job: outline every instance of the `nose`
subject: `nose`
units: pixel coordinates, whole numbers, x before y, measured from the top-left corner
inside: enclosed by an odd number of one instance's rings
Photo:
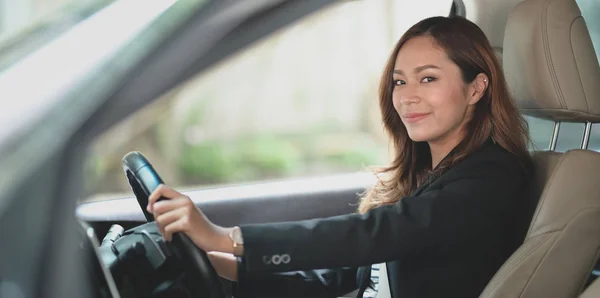
[[[410,84],[405,84],[407,85],[402,86],[402,88],[398,88],[394,89],[393,96],[394,102],[404,105],[414,104],[420,102],[420,97],[415,87]]]

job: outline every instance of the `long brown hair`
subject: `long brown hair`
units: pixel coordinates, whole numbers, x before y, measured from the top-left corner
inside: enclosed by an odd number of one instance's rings
[[[430,36],[446,52],[448,56],[460,69],[464,83],[471,83],[480,72],[488,76],[489,84],[484,94],[475,107],[472,119],[466,125],[466,137],[459,143],[451,157],[445,159],[436,167],[435,172],[442,171],[452,166],[482,146],[489,138],[521,159],[524,167],[530,168],[531,158],[526,146],[530,142],[527,123],[520,113],[510,93],[500,64],[486,36],[477,25],[462,17],[431,17],[418,22],[405,32],[395,46],[387,62],[382,75],[379,88],[379,101],[384,127],[390,138],[395,151],[395,157],[389,166],[375,170],[378,178],[377,183],[362,196],[358,210],[361,213],[382,205],[392,204],[414,191],[431,172],[431,154],[427,142],[413,142],[409,137],[405,127],[393,105],[392,98],[393,86],[392,77],[396,56],[403,45],[412,38],[420,36]]]

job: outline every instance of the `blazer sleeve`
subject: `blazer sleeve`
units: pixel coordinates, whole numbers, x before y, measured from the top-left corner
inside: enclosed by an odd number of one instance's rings
[[[248,276],[255,273],[280,272],[325,268],[358,267],[400,258],[411,251],[438,246],[454,247],[502,225],[508,216],[516,207],[515,203],[526,186],[526,176],[516,158],[503,158],[496,155],[489,158],[467,160],[445,175],[445,182],[435,189],[428,188],[417,197],[406,196],[393,205],[379,207],[362,214],[352,214],[304,221],[246,225],[240,226],[244,240],[244,266],[239,270]]]
[[[308,297],[321,298],[331,298],[338,297],[351,292],[358,288],[358,268],[354,267],[331,269],[300,271],[284,272],[267,272],[247,274],[243,271],[239,271],[238,278],[238,282],[233,285],[233,297],[238,298],[252,298],[256,297],[267,298],[304,298]],[[241,258],[238,258],[238,268],[243,267],[243,262]]]

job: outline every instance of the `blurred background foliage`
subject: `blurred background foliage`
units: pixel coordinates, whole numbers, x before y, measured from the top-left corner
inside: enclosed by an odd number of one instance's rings
[[[86,177],[87,200],[97,200],[131,195],[121,168],[121,158],[129,151],[139,151],[146,155],[168,184],[181,190],[300,177],[361,171],[372,165],[382,165],[388,162],[388,143],[382,128],[378,107],[377,90],[380,73],[396,40],[412,23],[432,15],[448,15],[452,0],[434,0],[436,5],[416,5],[408,15],[395,0],[341,2],[281,29],[158,98],[155,102],[101,136],[89,150]]]
[[[181,190],[300,177],[362,171],[368,166],[385,164],[388,160],[388,144],[382,129],[377,100],[377,87],[380,73],[395,42],[408,27],[423,18],[435,15],[448,15],[452,0],[430,0],[426,3],[412,3],[409,11],[402,1],[380,0],[375,1],[342,1],[285,27],[255,43],[157,98],[152,104],[102,134],[86,152],[84,201],[131,196],[130,190],[121,168],[121,158],[130,151],[139,151],[146,155],[167,183]],[[114,1],[145,2],[140,0],[0,0],[0,69],[54,38]]]
[[[391,153],[382,128],[378,107],[377,90],[380,73],[395,42],[409,26],[426,17],[449,14],[452,0],[403,1],[395,0],[343,1],[279,30],[159,97],[150,105],[104,133],[86,151],[84,200],[96,200],[130,196],[130,190],[121,168],[121,158],[130,151],[140,151],[147,156],[167,183],[181,190],[309,176],[362,171],[368,166],[386,164]],[[0,0],[0,71],[26,55],[115,1],[129,1],[143,6],[145,0]],[[534,143],[538,149],[546,148],[553,129],[553,123],[540,119],[528,118]],[[559,151],[580,140],[583,124],[563,123],[559,137]],[[600,148],[600,138],[592,139],[590,149]],[[595,1],[586,1],[586,11],[594,11]]]

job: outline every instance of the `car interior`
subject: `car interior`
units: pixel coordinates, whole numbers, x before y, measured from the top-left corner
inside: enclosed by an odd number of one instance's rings
[[[600,76],[600,70],[589,33],[576,3],[572,1],[543,1],[534,0],[520,2],[510,13],[504,37],[503,56],[503,67],[511,89],[524,114],[548,119],[557,122],[579,122],[587,124],[580,148],[563,153],[554,152],[555,137],[549,151],[534,151],[537,178],[536,187],[540,198],[524,243],[501,268],[485,290],[481,297],[576,297],[587,284],[589,275],[597,261],[600,244],[598,237],[593,236],[600,233],[600,189],[596,180],[600,164],[600,154],[587,149],[591,124],[598,121],[600,87],[597,83]]]
[[[482,14],[494,12],[494,24],[480,24],[489,36],[502,60],[509,85],[523,113],[529,116],[548,120],[554,122],[553,133],[548,149],[533,152],[537,172],[535,192],[540,198],[524,243],[503,266],[486,288],[480,297],[577,297],[592,283],[581,297],[597,297],[600,281],[592,282],[595,278],[592,272],[598,260],[600,248],[600,184],[595,182],[600,170],[600,153],[587,149],[593,123],[600,122],[600,67],[588,28],[576,0],[525,0],[496,3],[494,9],[486,9]],[[274,182],[191,191],[187,193],[207,215],[219,225],[230,226],[245,223],[288,221],[331,216],[353,212],[357,197],[372,181],[366,180],[364,175],[353,174],[324,178]],[[78,217],[91,225],[99,235],[103,235],[116,223],[128,230],[146,221],[132,198],[81,204],[77,209]],[[563,153],[555,151],[560,125],[564,122],[585,124],[580,148]],[[498,11],[507,11],[505,31],[497,28]],[[469,11],[469,1],[464,1],[458,9]],[[231,286],[224,281],[226,290]]]
[[[474,20],[485,32],[501,60],[509,86],[523,114],[534,120],[539,119],[551,124],[549,142],[532,150],[536,169],[536,179],[533,191],[539,198],[530,226],[523,244],[503,265],[482,293],[480,297],[600,297],[600,201],[600,154],[592,146],[595,123],[600,123],[600,3],[595,0],[510,0],[506,1],[454,0],[450,14]],[[215,275],[205,255],[192,248],[188,240],[183,239],[172,247],[163,242],[143,211],[143,198],[160,178],[160,168],[148,175],[137,173],[130,159],[128,167],[133,176],[122,175],[123,180],[129,179],[133,192],[130,197],[84,202],[75,207],[76,218],[84,227],[83,237],[91,241],[81,245],[101,261],[90,270],[95,277],[92,286],[103,289],[103,293],[94,293],[89,297],[126,297],[138,295],[160,297],[162,290],[182,290],[182,296],[201,293],[208,297],[231,297],[232,283],[222,279],[215,286]],[[170,42],[182,48],[206,50],[188,67],[179,58],[191,54],[162,45],[155,58],[172,57],[153,64],[149,57],[134,70],[142,74],[107,96],[111,101],[102,102],[78,128],[85,133],[70,132],[77,147],[55,154],[62,157],[77,156],[81,162],[80,149],[87,146],[117,120],[134,113],[166,90],[242,48],[288,24],[324,6],[316,1],[280,1],[263,10],[269,1],[257,1],[252,5],[216,4],[203,11],[205,17],[216,11],[222,13],[202,20],[204,27],[225,26],[219,17],[227,16],[235,19],[223,36],[211,35],[198,29],[201,22],[191,20],[185,25],[191,29],[178,31]],[[371,174],[350,173],[337,175],[223,186],[184,191],[215,224],[226,226],[253,223],[289,221],[327,217],[355,212],[358,196],[375,181]],[[44,265],[38,288],[30,293],[61,293],[51,289],[52,279],[41,279],[46,275],[57,277],[65,272],[56,270],[69,254],[56,255],[65,247],[56,245]],[[171,255],[180,262],[193,261],[185,270],[183,289],[171,280],[159,280],[165,276],[174,280],[180,278],[180,268],[166,261]],[[133,256],[129,251],[146,251],[149,260],[124,268],[115,264]],[[167,82],[148,84],[161,71],[171,71],[177,74]],[[76,188],[63,190],[34,188],[30,191],[75,196]],[[8,227],[7,222],[16,222],[21,213],[13,212],[10,217],[0,218],[0,236]],[[196,40],[189,37],[202,35],[218,45],[213,48],[195,48],[192,43],[201,44],[208,39]],[[4,265],[0,264],[0,293],[21,293],[3,283]],[[67,169],[81,166],[77,161],[62,164],[47,162],[48,168]],[[24,184],[24,189],[32,181],[52,181],[40,171]],[[578,145],[559,149],[561,137],[576,140]],[[13,244],[5,244],[8,252],[20,250],[17,238]],[[191,283],[189,277],[204,279],[204,287]],[[51,230],[60,236],[67,228],[58,225]],[[566,130],[567,126],[575,123],[581,131]],[[136,288],[151,283],[152,289]],[[159,267],[162,272],[153,275],[153,270]],[[133,275],[129,280],[121,279],[123,275]],[[49,205],[44,208],[51,211],[57,208]],[[39,297],[23,294],[15,297]],[[218,10],[218,5],[231,6]],[[70,177],[81,183],[80,177]]]

